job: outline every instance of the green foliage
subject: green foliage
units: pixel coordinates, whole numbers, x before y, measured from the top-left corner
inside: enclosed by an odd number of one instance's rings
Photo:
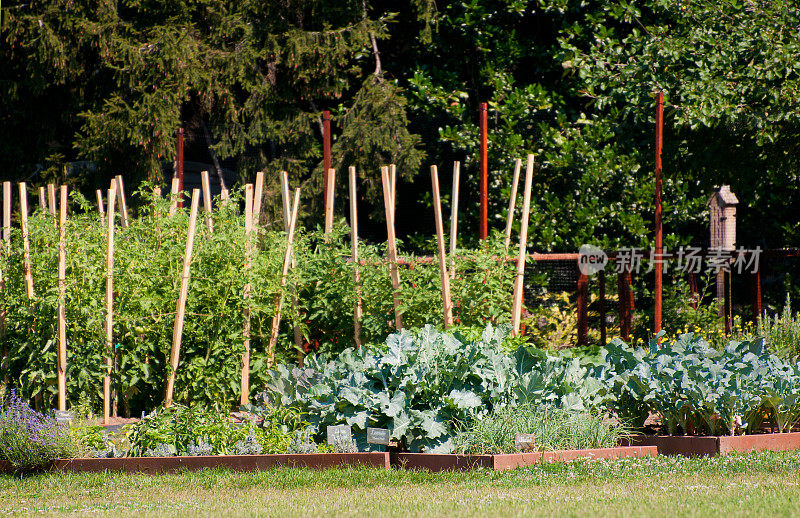
[[[159,409],[131,427],[127,437],[130,442],[129,456],[145,456],[148,451],[167,451],[174,455],[200,454],[215,455],[236,455],[263,453],[285,453],[292,439],[293,429],[282,428],[280,424],[268,419],[260,427],[252,422],[234,426],[227,413],[199,408],[176,405],[165,409]]]
[[[484,454],[517,453],[518,449],[515,440],[517,434],[533,434],[535,438],[535,448],[540,451],[614,447],[626,431],[623,426],[603,418],[600,414],[589,412],[578,412],[530,404],[516,406],[506,406],[494,409],[491,413],[464,426],[454,438],[455,453]]]
[[[756,331],[758,336],[763,338],[770,350],[783,357],[796,362],[800,359],[800,315],[792,312],[791,301],[788,295],[782,314],[775,314],[771,317],[765,313],[759,320]]]
[[[479,340],[471,340],[457,332],[438,332],[429,325],[416,332],[406,331],[389,336],[385,344],[364,346],[357,350],[350,349],[330,359],[322,355],[308,357],[303,368],[292,368],[281,365],[271,372],[265,393],[258,397],[274,405],[293,406],[303,409],[311,423],[321,429],[325,426],[346,423],[362,433],[369,426],[390,428],[393,438],[402,441],[411,451],[450,451],[453,446],[451,437],[456,423],[482,416],[495,407],[517,402],[544,403],[569,409],[582,410],[599,405],[597,384],[586,379],[588,372],[577,359],[566,359],[552,356],[542,351],[519,348],[512,354],[504,354],[503,342],[509,327],[487,325]]]
[[[605,386],[608,406],[632,426],[640,427],[650,412],[657,413],[670,435],[680,432],[687,434],[701,433],[714,435],[756,432],[766,416],[778,432],[788,431],[800,418],[800,364],[792,364],[766,352],[762,340],[740,342],[732,341],[721,351],[714,349],[700,337],[688,332],[674,341],[664,340],[660,345],[656,339],[651,340],[648,349],[630,349],[617,339],[608,345],[605,363],[598,367],[596,374]]]

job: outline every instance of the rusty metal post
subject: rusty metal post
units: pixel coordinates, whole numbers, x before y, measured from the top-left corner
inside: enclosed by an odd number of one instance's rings
[[[691,295],[691,302],[692,308],[696,310],[698,307],[699,299],[698,301],[699,293],[696,275],[693,271],[688,274],[689,278],[689,283]]]
[[[479,114],[480,112],[480,165],[481,169],[480,186],[480,239],[486,239],[488,235],[488,146],[487,142],[488,136],[488,107],[486,102],[480,104]]]
[[[178,207],[183,207],[184,172],[184,130],[182,127],[178,129],[177,142],[176,174],[178,181]]]
[[[731,283],[732,285],[731,270],[724,271],[723,277],[724,281],[724,301],[725,323],[725,330],[726,334],[730,334],[732,327],[732,292]]]
[[[577,293],[577,345],[586,345],[588,342],[588,275],[581,273],[578,278]]]
[[[624,267],[622,272],[618,274],[618,305],[620,325],[620,333],[623,340],[629,341],[632,328],[633,297],[631,291],[631,273],[629,267]]]
[[[663,186],[662,171],[662,159],[661,161],[663,138],[663,92],[659,91],[656,95],[655,163],[655,259],[656,257],[654,288],[655,302],[654,319],[655,333],[661,332],[662,324],[662,293],[663,289],[662,282],[663,271],[662,256],[663,252],[662,217],[662,190]]]
[[[324,214],[328,214],[328,183],[329,171],[331,167],[331,140],[330,117],[330,111],[325,109],[322,113],[323,137],[323,184]]]
[[[760,265],[752,275],[751,273],[752,289],[752,309],[753,321],[757,323],[762,314],[761,282]]]
[[[599,305],[600,327],[600,340],[601,346],[605,346],[607,342],[606,315],[605,285],[605,270],[601,270],[598,272],[599,290]]]

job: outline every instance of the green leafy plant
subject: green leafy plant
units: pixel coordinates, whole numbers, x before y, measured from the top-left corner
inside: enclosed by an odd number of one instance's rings
[[[484,415],[496,406],[514,402],[544,403],[580,411],[599,405],[597,381],[587,378],[588,371],[578,359],[555,357],[543,351],[521,347],[510,354],[505,353],[502,345],[508,332],[508,326],[495,327],[488,324],[479,340],[470,340],[456,332],[440,332],[429,325],[415,332],[407,331],[390,335],[385,344],[363,346],[359,350],[349,349],[330,359],[323,355],[307,357],[303,369],[279,365],[272,371],[265,392],[258,398],[273,405],[293,406],[302,409],[311,423],[321,430],[324,426],[345,423],[353,427],[356,438],[369,426],[389,428],[394,438],[413,451],[451,451],[454,424]]]
[[[496,408],[487,415],[466,424],[454,437],[455,452],[473,454],[515,453],[519,451],[516,444],[516,434],[533,434],[535,439],[534,443],[537,450],[578,449],[614,447],[626,432],[625,427],[594,412],[579,412],[531,404],[513,405]]]

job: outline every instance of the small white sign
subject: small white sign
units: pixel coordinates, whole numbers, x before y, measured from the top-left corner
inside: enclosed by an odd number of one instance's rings
[[[515,441],[516,446],[519,451],[526,452],[531,452],[535,451],[535,439],[533,434],[516,434]]]
[[[367,427],[367,443],[372,444],[384,445],[388,446],[390,441],[390,432],[388,429],[380,428],[375,428]]]

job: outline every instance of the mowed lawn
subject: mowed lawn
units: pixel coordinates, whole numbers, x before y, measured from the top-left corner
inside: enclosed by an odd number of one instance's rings
[[[512,516],[552,515],[567,516],[726,516],[800,516],[800,452],[751,454],[701,459],[666,457],[612,461],[579,461],[497,473],[483,470],[464,473],[433,474],[403,470],[349,469],[321,471],[286,469],[254,473],[207,471],[160,476],[115,474],[44,474],[22,477],[0,476],[0,515],[44,515],[177,516],[212,515],[273,516]]]

